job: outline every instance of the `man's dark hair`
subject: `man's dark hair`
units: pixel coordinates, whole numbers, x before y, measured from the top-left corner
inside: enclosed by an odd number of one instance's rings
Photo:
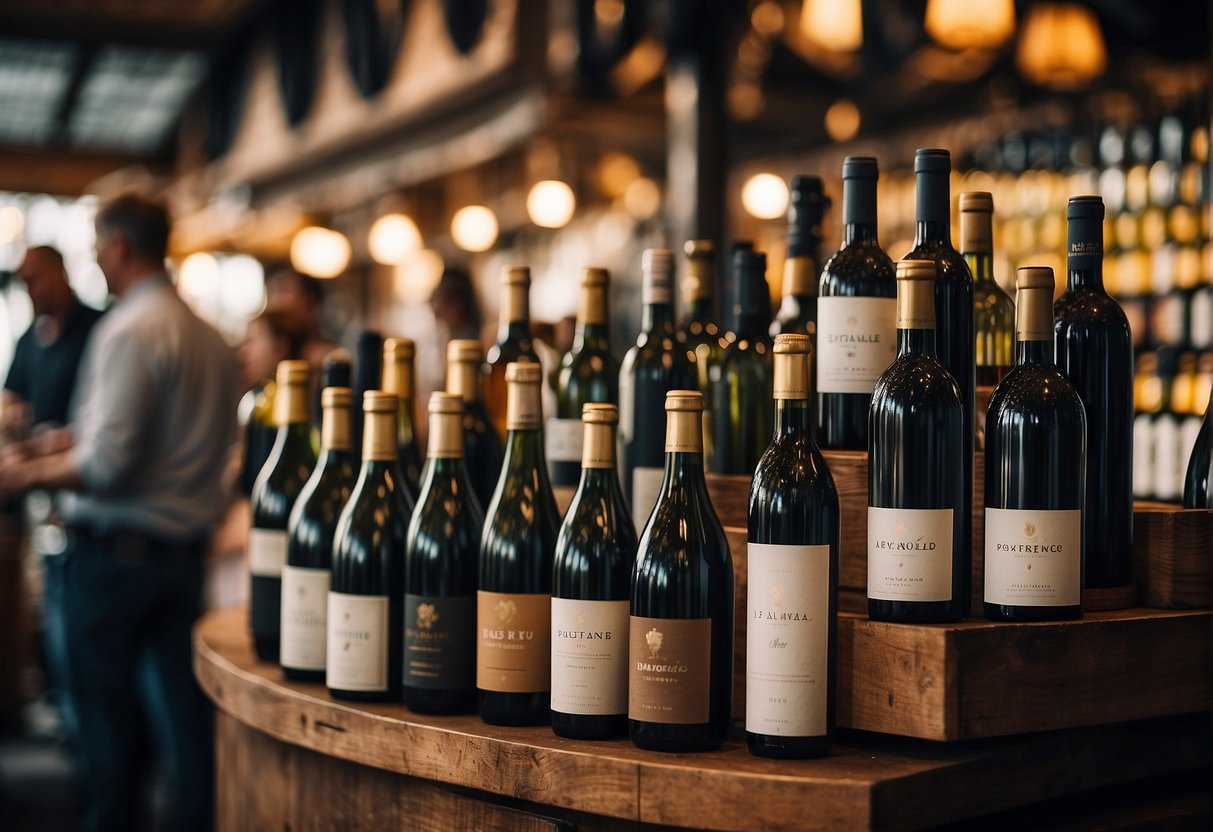
[[[170,223],[167,211],[163,204],[132,194],[125,194],[103,205],[97,213],[96,226],[100,233],[119,233],[125,238],[138,256],[150,262],[160,263],[166,258]]]
[[[49,258],[59,269],[65,269],[65,263],[62,253],[54,247],[49,245],[40,245],[31,247],[26,250],[26,255],[35,254],[41,255]]]

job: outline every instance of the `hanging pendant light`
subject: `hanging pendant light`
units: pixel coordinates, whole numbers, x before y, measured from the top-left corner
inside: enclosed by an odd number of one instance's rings
[[[974,49],[992,49],[1009,40],[1015,31],[1015,13],[1013,0],[927,0],[924,25],[929,36],[941,45],[955,50]]]
[[[854,52],[862,46],[863,36],[861,0],[804,0],[800,21],[801,29],[809,41],[825,50],[832,52]]]
[[[1077,4],[1065,3],[1041,3],[1032,6],[1027,14],[1020,37],[1016,58],[1019,69],[1031,82],[1057,90],[1072,90],[1084,87],[1104,73],[1107,62],[1106,48],[1098,18],[1091,9]]]

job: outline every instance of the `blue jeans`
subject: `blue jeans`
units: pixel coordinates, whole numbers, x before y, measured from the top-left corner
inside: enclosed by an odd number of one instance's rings
[[[142,552],[138,558],[125,559],[123,552],[102,541],[73,542],[65,552],[61,604],[67,684],[76,716],[82,780],[84,829],[94,832],[131,829],[138,814],[138,791],[145,724],[165,765],[168,794],[165,828],[175,830],[209,830],[213,823],[213,712],[192,674],[191,627],[201,611],[203,568],[201,558]]]

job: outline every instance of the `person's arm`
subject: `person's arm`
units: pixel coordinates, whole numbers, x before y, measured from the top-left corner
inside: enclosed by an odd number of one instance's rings
[[[18,465],[12,473],[11,484],[11,493],[23,492],[35,488],[57,489],[61,488],[78,489],[84,486],[84,482],[76,465],[71,449],[44,456],[32,458]]]

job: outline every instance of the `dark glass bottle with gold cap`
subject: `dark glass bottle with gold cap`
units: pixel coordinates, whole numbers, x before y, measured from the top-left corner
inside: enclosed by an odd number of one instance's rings
[[[283,361],[278,364],[274,420],[277,426],[277,435],[268,459],[256,479],[251,498],[252,521],[247,546],[251,582],[250,599],[250,622],[257,656],[264,661],[277,661],[279,657],[281,610],[281,577],[288,546],[288,526],[291,510],[317,462],[310,438],[310,423],[308,411],[308,364],[303,361]]]
[[[604,268],[586,268],[583,273],[577,321],[573,344],[562,360],[556,384],[556,412],[545,427],[546,451],[554,489],[570,498],[579,481],[582,440],[581,408],[587,403],[618,403],[619,362],[611,353],[608,337],[608,307],[609,275]]]
[[[879,245],[877,218],[878,161],[873,157],[847,156],[843,164],[843,245],[823,267],[819,286],[817,338],[815,342],[816,388],[819,394],[818,441],[822,447],[834,449],[866,450],[868,438],[868,414],[875,382],[896,357],[896,284],[894,263]]]
[[[1014,362],[1015,344],[1015,307],[1011,299],[995,281],[993,270],[992,226],[993,198],[989,192],[965,192],[959,197],[961,244],[960,250],[973,276],[976,383],[979,387],[999,384]]]
[[[550,621],[553,554],[561,520],[550,485],[545,458],[540,387],[543,375],[539,363],[512,363],[505,372],[509,388],[506,454],[497,486],[488,508],[480,548],[477,602],[477,682],[480,716],[486,723],[508,725],[546,725],[550,718]]]
[[[877,620],[904,622],[941,622],[961,620],[967,615],[970,589],[970,559],[968,481],[972,458],[966,454],[965,420],[960,388],[935,353],[935,262],[905,259],[897,264],[898,297],[897,316],[898,357],[876,383],[870,412],[867,592],[870,617]]]
[[[719,377],[713,379],[715,450],[713,469],[717,473],[751,475],[770,437],[773,421],[771,338],[769,334],[770,306],[768,287],[765,279],[766,255],[755,251],[751,242],[736,242],[731,248],[732,298],[733,306],[732,341],[725,350],[719,365]]]
[[[430,395],[428,456],[419,499],[410,521],[405,563],[405,629],[403,697],[407,708],[424,713],[471,712],[475,707],[475,678],[477,561],[484,517],[474,496],[464,454],[463,400],[461,394],[436,392]]]
[[[404,487],[397,456],[396,431],[397,397],[381,391],[368,391],[363,396],[364,425],[362,467],[350,497],[339,518],[334,541],[328,609],[326,664],[326,686],[334,697],[362,700],[399,700],[401,693],[404,627],[403,568],[408,526],[414,503]]]
[[[350,496],[357,474],[350,436],[350,416],[352,393],[349,387],[327,387],[321,393],[322,418],[319,456],[311,475],[303,487],[290,515],[286,561],[282,571],[281,640],[280,662],[286,678],[319,682],[324,680],[327,637],[327,598],[330,582],[333,541],[339,516]]]
[[[642,528],[653,508],[661,483],[664,458],[664,406],[666,393],[672,389],[694,389],[698,384],[694,353],[676,337],[674,326],[673,285],[673,254],[665,249],[646,249],[642,256],[642,290],[644,303],[642,329],[635,344],[625,355],[620,374],[619,434],[622,459],[621,474],[624,491],[632,510],[635,529]]]
[[[830,199],[825,195],[821,179],[816,176],[799,175],[792,178],[787,220],[787,252],[784,268],[781,304],[770,328],[772,338],[781,333],[800,333],[815,336],[817,320],[818,283],[821,270],[820,249],[824,216],[830,205]]]
[[[1015,366],[992,393],[986,420],[986,444],[984,576],[984,609],[987,619],[1011,621],[1040,621],[1078,618],[1082,616],[1083,519],[1085,481],[1086,419],[1082,399],[1054,363],[1052,307],[1054,279],[1051,267],[1025,267],[1017,270]]]
[[[670,391],[666,399],[667,421],[665,473],[659,500],[641,536],[630,582],[629,662],[629,737],[639,748],[672,752],[708,751],[719,747],[726,736],[730,717],[733,666],[734,574],[730,549],[706,490],[702,449],[702,395],[695,391]]]
[[[687,318],[679,331],[679,337],[694,355],[698,382],[695,386],[704,394],[706,404],[713,402],[711,384],[718,372],[719,361],[728,342],[718,320],[714,305],[716,277],[716,249],[711,240],[690,240],[685,243],[686,269],[682,285]],[[714,425],[712,409],[709,405],[703,413],[703,434],[705,459],[710,470],[714,460]]]
[[[605,739],[626,734],[628,659],[629,578],[637,549],[637,538],[628,506],[623,497],[616,470],[615,426],[619,417],[615,405],[592,403],[583,406],[584,435],[581,480],[560,529],[555,550],[552,589],[552,727],[557,735],[582,739]]]
[[[406,489],[415,501],[418,494],[422,457],[417,444],[414,414],[415,386],[415,345],[412,340],[401,338],[387,338],[384,342],[382,391],[395,395],[398,403],[397,425],[396,430],[397,436],[398,458]]]
[[[482,366],[485,355],[479,341],[458,339],[449,342],[447,350],[447,391],[460,396],[463,404],[464,460],[479,507],[488,506],[502,463],[502,443],[493,425],[482,395]]]
[[[487,379],[487,403],[492,422],[500,437],[504,439],[507,432],[507,384],[505,375],[508,364],[516,362],[529,362],[538,364],[539,358],[533,346],[530,329],[529,298],[531,279],[529,267],[507,266],[502,269],[502,302],[497,341],[488,351],[486,367]]]
[[[809,406],[811,346],[808,335],[780,334],[774,342],[774,391],[777,418],[774,434],[755,471],[749,499],[747,570],[746,733],[749,750],[760,757],[799,758],[825,755],[831,746],[835,723],[836,618],[840,523],[838,495],[832,477],[814,440]]]

